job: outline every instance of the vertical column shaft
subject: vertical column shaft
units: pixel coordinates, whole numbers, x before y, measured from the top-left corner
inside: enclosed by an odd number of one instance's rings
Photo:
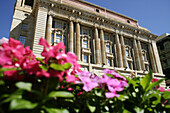
[[[46,34],[46,39],[49,45],[51,45],[51,39],[52,25],[52,16],[50,14],[48,17],[47,27]]]
[[[122,56],[121,47],[119,39],[119,36],[116,32],[116,38],[115,36],[116,40],[116,45],[117,55],[118,67],[121,67],[119,68],[123,67]]]
[[[77,21],[76,25],[76,29],[75,27],[76,31],[76,54],[78,58],[79,62],[81,60],[80,47],[80,25]]]
[[[73,21],[70,21],[69,28],[69,51],[73,52],[74,49],[73,44],[74,46],[73,39]]]
[[[145,70],[144,60],[142,56],[142,50],[140,41],[138,39],[138,46],[139,54],[141,65],[142,70]]]
[[[121,48],[123,57],[123,65],[124,67],[128,67],[127,62],[127,60],[125,51],[124,38],[122,34],[120,37]]]
[[[102,28],[100,31],[101,44],[101,48],[102,58],[102,63],[105,64],[106,64],[106,54],[105,47],[104,34]]]
[[[162,73],[161,74],[163,73],[161,64],[159,56],[158,51],[156,44],[156,42],[152,40],[152,45],[154,56],[156,61],[156,65],[157,67],[158,73]]]
[[[96,64],[100,64],[100,51],[99,48],[100,50],[99,44],[98,33],[98,29],[96,27],[94,32],[95,46],[95,52],[96,60]]]
[[[152,69],[154,73],[157,73],[156,63],[155,58],[153,53],[152,46],[151,44],[147,45],[149,46],[149,54],[151,62]]]
[[[20,5],[24,6],[25,4],[25,0],[22,0],[22,4]]]
[[[134,56],[136,61],[135,61],[137,68],[137,70],[141,70],[141,64],[139,55],[139,51],[137,46],[136,39],[133,40],[133,47],[135,56],[134,54]]]

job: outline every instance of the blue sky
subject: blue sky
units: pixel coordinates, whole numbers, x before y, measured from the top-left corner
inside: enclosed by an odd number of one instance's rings
[[[130,17],[135,19],[138,20],[139,25],[148,29],[152,32],[151,33],[158,35],[161,35],[165,33],[170,33],[170,0],[84,0],[93,3],[97,5],[101,6],[119,13]],[[1,14],[0,21],[0,38],[5,37],[9,38],[9,34],[13,16],[14,10],[14,6],[15,0],[1,0],[0,5],[0,16]]]

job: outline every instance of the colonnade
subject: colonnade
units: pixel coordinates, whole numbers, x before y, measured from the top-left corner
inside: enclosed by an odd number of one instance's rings
[[[76,21],[75,24],[75,34],[74,31],[74,25],[73,20],[69,20],[69,29],[68,46],[68,50],[75,53],[77,56],[79,61],[81,61],[81,48],[80,29],[80,25],[79,21]],[[95,42],[95,55],[95,64],[106,64],[106,53],[104,35],[104,31],[102,28],[96,27],[94,25],[94,34],[93,34]],[[115,36],[116,53],[117,67],[122,68],[128,67],[128,63],[126,53],[124,38],[123,34],[116,31]],[[133,61],[135,65],[136,70],[146,70],[145,67],[144,60],[142,56],[142,49],[140,39],[139,41],[136,35],[135,35],[131,38],[133,38],[133,44],[134,56]],[[151,42],[148,46],[150,59],[151,61],[152,69],[154,72],[158,72],[158,67],[156,63],[155,55],[153,51],[153,47]],[[51,15],[49,15],[47,21],[46,39],[49,44],[51,40],[51,35],[52,29],[51,31],[52,25],[52,23],[53,19]],[[75,36],[75,42],[74,39],[74,34]],[[74,46],[76,46],[75,48],[74,50]],[[102,45],[101,46],[101,47],[98,46]]]

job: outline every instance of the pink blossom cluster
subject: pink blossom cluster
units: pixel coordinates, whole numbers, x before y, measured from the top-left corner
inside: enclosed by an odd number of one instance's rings
[[[106,69],[102,72],[105,73],[102,77],[96,76],[95,75],[90,73],[86,71],[84,71],[77,73],[78,77],[80,81],[76,81],[77,84],[84,84],[83,89],[87,92],[92,90],[92,89],[97,87],[98,88],[104,88],[104,90],[108,91],[104,93],[107,98],[119,97],[119,93],[118,95],[117,92],[122,91],[123,91],[124,87],[128,86],[128,84],[126,80],[123,76],[119,75],[115,70],[112,70]],[[105,89],[106,88],[108,89]]]
[[[155,88],[157,88],[160,92],[169,91],[170,93],[170,89],[168,89],[166,90],[165,88],[156,86]],[[152,82],[155,82],[159,80],[160,79],[154,78],[153,77]]]
[[[44,49],[42,53],[41,54],[44,58],[45,65],[48,66],[55,60],[56,61],[55,63],[63,65],[63,64],[68,63],[72,64],[72,72],[69,71],[69,69],[67,69],[63,71],[57,71],[48,67],[47,70],[43,70],[41,67],[42,65],[39,60],[38,62],[35,57],[35,56],[29,47],[24,48],[24,45],[19,42],[20,41],[15,40],[12,38],[10,38],[8,43],[4,43],[2,44],[2,48],[0,48],[0,67],[7,68],[20,68],[20,71],[15,70],[9,71],[5,71],[4,74],[8,77],[10,77],[17,78],[22,76],[19,73],[21,70],[31,75],[35,74],[37,77],[43,77],[41,76],[50,77],[58,77],[60,82],[62,79],[63,81],[63,76],[66,75],[66,80],[69,82],[74,82],[76,78],[75,79],[74,73],[80,71],[80,66],[81,65],[77,64],[77,57],[74,53],[68,52],[66,55],[65,52],[65,47],[63,43],[62,42],[55,46],[49,46],[49,45],[45,39],[41,38],[39,44],[40,45],[44,46]]]

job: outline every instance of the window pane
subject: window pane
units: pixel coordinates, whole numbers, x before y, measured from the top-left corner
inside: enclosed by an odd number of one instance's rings
[[[20,36],[19,40],[24,46],[25,44],[26,37],[24,36]]]
[[[85,40],[83,40],[83,48],[88,48],[88,42]]]
[[[144,52],[142,56],[143,60],[145,60],[145,56]]]
[[[54,34],[51,34],[51,43],[55,42],[54,41]]]
[[[56,41],[54,42],[59,43],[61,40],[62,36],[61,35],[57,35],[56,33]]]
[[[109,59],[107,59],[107,65],[110,66],[111,66],[111,60]]]
[[[63,42],[65,46],[66,44],[65,35],[64,37],[63,35]]]
[[[106,45],[106,52],[109,53],[110,53],[110,46],[108,45]]]
[[[83,61],[87,63],[88,61],[88,56],[86,55],[84,55]]]
[[[126,50],[126,56],[129,57],[129,52],[130,51]]]
[[[62,28],[62,23],[60,22],[56,22],[56,28]]]
[[[52,24],[52,28],[55,28],[55,21],[53,21]]]
[[[104,38],[105,40],[109,40],[109,36],[107,35],[105,35]]]

